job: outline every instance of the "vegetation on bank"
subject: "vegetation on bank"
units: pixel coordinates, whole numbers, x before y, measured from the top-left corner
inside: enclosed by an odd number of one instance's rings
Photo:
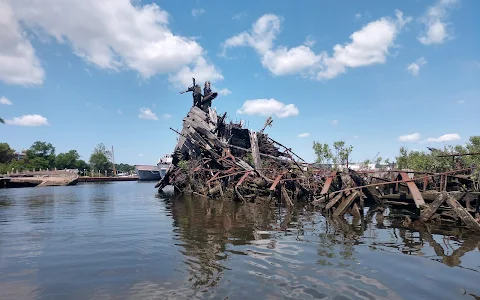
[[[89,159],[88,163],[81,159],[77,150],[73,150],[63,153],[56,154],[54,146],[50,143],[39,141],[35,141],[30,148],[23,153],[24,157],[19,160],[15,151],[8,143],[0,143],[0,174],[4,174],[13,170],[17,170],[21,171],[28,170],[34,170],[73,169],[77,169],[82,173],[89,174],[93,169],[95,173],[104,174],[106,170],[109,175],[113,173],[112,155],[102,143],[95,147]],[[118,172],[128,173],[134,170],[134,166],[122,163],[120,164],[114,164]]]
[[[433,172],[442,172],[457,168],[465,168],[480,165],[480,155],[455,156],[441,157],[442,156],[454,154],[480,153],[480,136],[471,136],[466,144],[462,145],[448,146],[444,146],[443,149],[428,148],[428,152],[415,150],[410,151],[403,147],[399,148],[399,154],[396,158],[396,162],[393,162],[396,168],[403,169],[412,169],[416,171]],[[316,155],[316,163],[327,165],[333,164],[333,169],[340,165],[346,165],[349,157],[353,150],[353,146],[347,145],[342,141],[333,142],[332,148],[330,145],[317,142],[313,142],[313,149]],[[371,164],[389,166],[393,164],[386,158],[382,163],[382,157],[377,157],[373,160],[366,160],[361,163],[365,166]]]

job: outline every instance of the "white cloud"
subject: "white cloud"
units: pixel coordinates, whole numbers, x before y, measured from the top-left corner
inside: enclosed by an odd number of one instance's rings
[[[192,12],[192,16],[195,17],[199,16],[205,13],[206,12],[205,9],[201,8],[199,9],[193,9]]]
[[[45,77],[45,73],[37,56],[34,49],[21,28],[18,21],[15,17],[15,13],[8,1],[0,1],[0,80],[8,84],[27,85],[38,85],[43,83]]]
[[[396,11],[396,20],[385,17],[366,25],[361,29],[350,36],[352,41],[348,44],[334,46],[334,52],[331,57],[324,51],[317,54],[312,50],[313,40],[308,37],[304,45],[289,48],[284,46],[275,47],[274,42],[281,29],[282,18],[272,14],[263,15],[252,25],[252,29],[236,35],[228,39],[222,44],[223,48],[222,54],[225,55],[227,49],[242,46],[249,46],[255,49],[261,58],[262,65],[274,75],[282,75],[301,74],[318,80],[331,79],[346,71],[347,67],[354,68],[376,64],[385,63],[390,48],[395,47],[394,42],[400,31],[411,20],[410,16],[405,19],[401,11]]]
[[[333,125],[338,125],[339,121],[337,120],[332,120],[330,123]]]
[[[425,31],[417,38],[421,43],[425,45],[438,44],[443,44],[446,40],[451,38],[452,33],[447,24],[446,19],[448,15],[448,10],[457,3],[460,1],[458,0],[440,0],[433,6],[429,6],[425,14],[421,19],[425,26]]]
[[[419,73],[420,67],[426,64],[428,62],[423,58],[425,57],[421,57],[415,62],[410,64],[407,68],[407,69],[413,76],[417,76]]]
[[[354,139],[358,139],[360,136],[359,135],[355,135],[354,138]]]
[[[145,155],[143,153],[139,153],[138,155],[139,157],[143,157]]]
[[[123,113],[119,108],[117,111],[118,114],[123,114]]]
[[[298,115],[299,111],[294,104],[285,104],[275,99],[271,98],[272,99],[263,99],[249,100],[245,101],[242,107],[236,111],[240,114],[252,115],[267,116],[274,115],[280,118],[284,118]]]
[[[457,100],[456,102],[459,104],[465,104],[466,101],[464,100]]]
[[[355,19],[358,20],[362,18],[362,14],[361,13],[357,13],[356,15],[355,13]]]
[[[412,133],[414,134],[402,135],[404,136],[399,136],[398,141],[403,142],[414,142],[420,140],[420,134],[418,133]]]
[[[248,16],[249,15],[245,12],[241,12],[236,14],[232,17],[232,20],[239,20],[244,17]]]
[[[1,97],[0,98],[0,104],[5,105],[12,105],[12,102],[7,98],[3,96]]]
[[[321,67],[321,71],[317,75],[317,79],[331,79],[345,72],[347,67],[353,68],[366,66],[376,64],[382,64],[386,62],[386,57],[389,53],[389,49],[395,46],[394,42],[403,27],[413,19],[410,17],[404,18],[403,13],[397,10],[395,20],[390,18],[384,17],[369,23],[359,30],[355,32],[350,36],[351,42],[343,46],[338,44],[333,47],[334,51],[333,56],[326,58]]]
[[[138,116],[139,118],[149,120],[158,120],[158,118],[155,113],[152,112],[151,109],[147,108],[140,108],[140,114]]]
[[[164,119],[170,119],[171,117],[171,115],[169,114],[163,114],[162,117]]]
[[[462,139],[461,138],[460,135],[455,133],[450,133],[452,134],[445,134],[441,136],[434,138],[430,137],[423,141],[425,143],[434,143],[449,142]]]
[[[310,136],[310,133],[302,133],[297,136],[300,138],[304,138]]]
[[[203,89],[203,83],[208,80],[212,82],[223,80],[224,78],[220,71],[212,64],[208,63],[203,57],[199,57],[195,62],[192,69],[190,66],[185,66],[181,68],[178,72],[169,76],[169,81],[174,85],[182,89],[192,85],[192,77],[196,78],[196,84],[200,85]]]
[[[227,88],[225,88],[220,90],[219,89],[218,94],[223,95],[225,96],[231,94],[232,92]]]
[[[91,77],[92,77],[92,73],[91,72],[88,68],[84,68],[84,71]]]
[[[142,78],[146,79],[156,74],[177,72],[180,68],[196,63],[205,54],[203,49],[194,39],[173,34],[169,27],[170,15],[155,4],[143,5],[130,0],[71,0],[67,1],[47,0],[28,0],[22,1],[6,0],[14,10],[12,14],[6,13],[1,8],[0,22],[9,24],[0,35],[0,49],[7,48],[12,54],[6,56],[9,59],[13,57],[21,57],[24,61],[11,62],[7,60],[9,66],[14,67],[18,76],[5,75],[5,71],[0,73],[3,79],[23,83],[42,83],[44,76],[30,44],[20,33],[19,22],[26,28],[32,29],[33,34],[53,37],[58,43],[69,45],[76,55],[98,68],[117,71],[130,70],[138,72]],[[3,39],[7,41],[9,46],[5,46]],[[0,63],[4,70],[6,63]],[[0,57],[5,56],[2,49]],[[20,76],[28,76],[27,80]],[[9,17],[7,21],[2,19]]]
[[[36,114],[32,114],[34,115],[24,115],[20,117],[16,117],[11,120],[5,120],[5,123],[9,125],[26,126],[44,126],[49,125],[48,120],[44,117],[40,115]]]

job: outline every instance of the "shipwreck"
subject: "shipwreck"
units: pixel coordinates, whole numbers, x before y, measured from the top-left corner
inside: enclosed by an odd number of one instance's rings
[[[213,199],[227,199],[235,201],[285,205],[292,207],[298,203],[303,202],[329,216],[342,217],[347,214],[356,219],[376,217],[380,223],[384,214],[397,215],[404,226],[418,226],[422,224],[463,227],[480,232],[480,195],[476,181],[473,176],[475,168],[456,169],[443,173],[430,173],[401,170],[356,171],[346,168],[342,170],[319,170],[306,162],[289,148],[274,140],[265,133],[265,129],[272,124],[272,118],[268,118],[260,130],[254,131],[244,127],[242,122],[226,121],[227,114],[218,115],[210,104],[219,95],[210,91],[210,82],[205,82],[204,94],[193,78],[193,85],[184,92],[193,92],[193,105],[183,120],[183,127],[181,132],[171,128],[178,136],[178,141],[172,154],[173,160],[165,175],[155,186],[161,194],[166,186],[173,186],[174,194],[188,194]]]

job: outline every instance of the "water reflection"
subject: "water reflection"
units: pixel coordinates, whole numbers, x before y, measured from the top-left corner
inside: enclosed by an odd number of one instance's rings
[[[413,226],[388,217],[388,211],[373,208],[358,218],[325,216],[306,207],[287,208],[262,206],[254,204],[241,205],[226,201],[212,201],[196,197],[165,199],[156,195],[150,184],[132,183],[81,185],[75,187],[0,190],[0,299],[249,299],[478,299],[480,271],[479,258],[480,236],[458,229]]]

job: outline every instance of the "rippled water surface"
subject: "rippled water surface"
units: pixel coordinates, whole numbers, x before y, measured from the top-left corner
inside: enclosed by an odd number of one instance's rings
[[[326,219],[317,213],[305,210],[261,209],[253,205],[237,205],[233,203],[190,198],[167,200],[157,196],[152,183],[122,182],[101,184],[83,184],[71,187],[50,187],[0,190],[0,299],[192,299],[196,298],[223,299],[480,299],[480,237],[459,232],[442,235],[426,228],[420,231],[412,231],[374,217],[363,220]]]

